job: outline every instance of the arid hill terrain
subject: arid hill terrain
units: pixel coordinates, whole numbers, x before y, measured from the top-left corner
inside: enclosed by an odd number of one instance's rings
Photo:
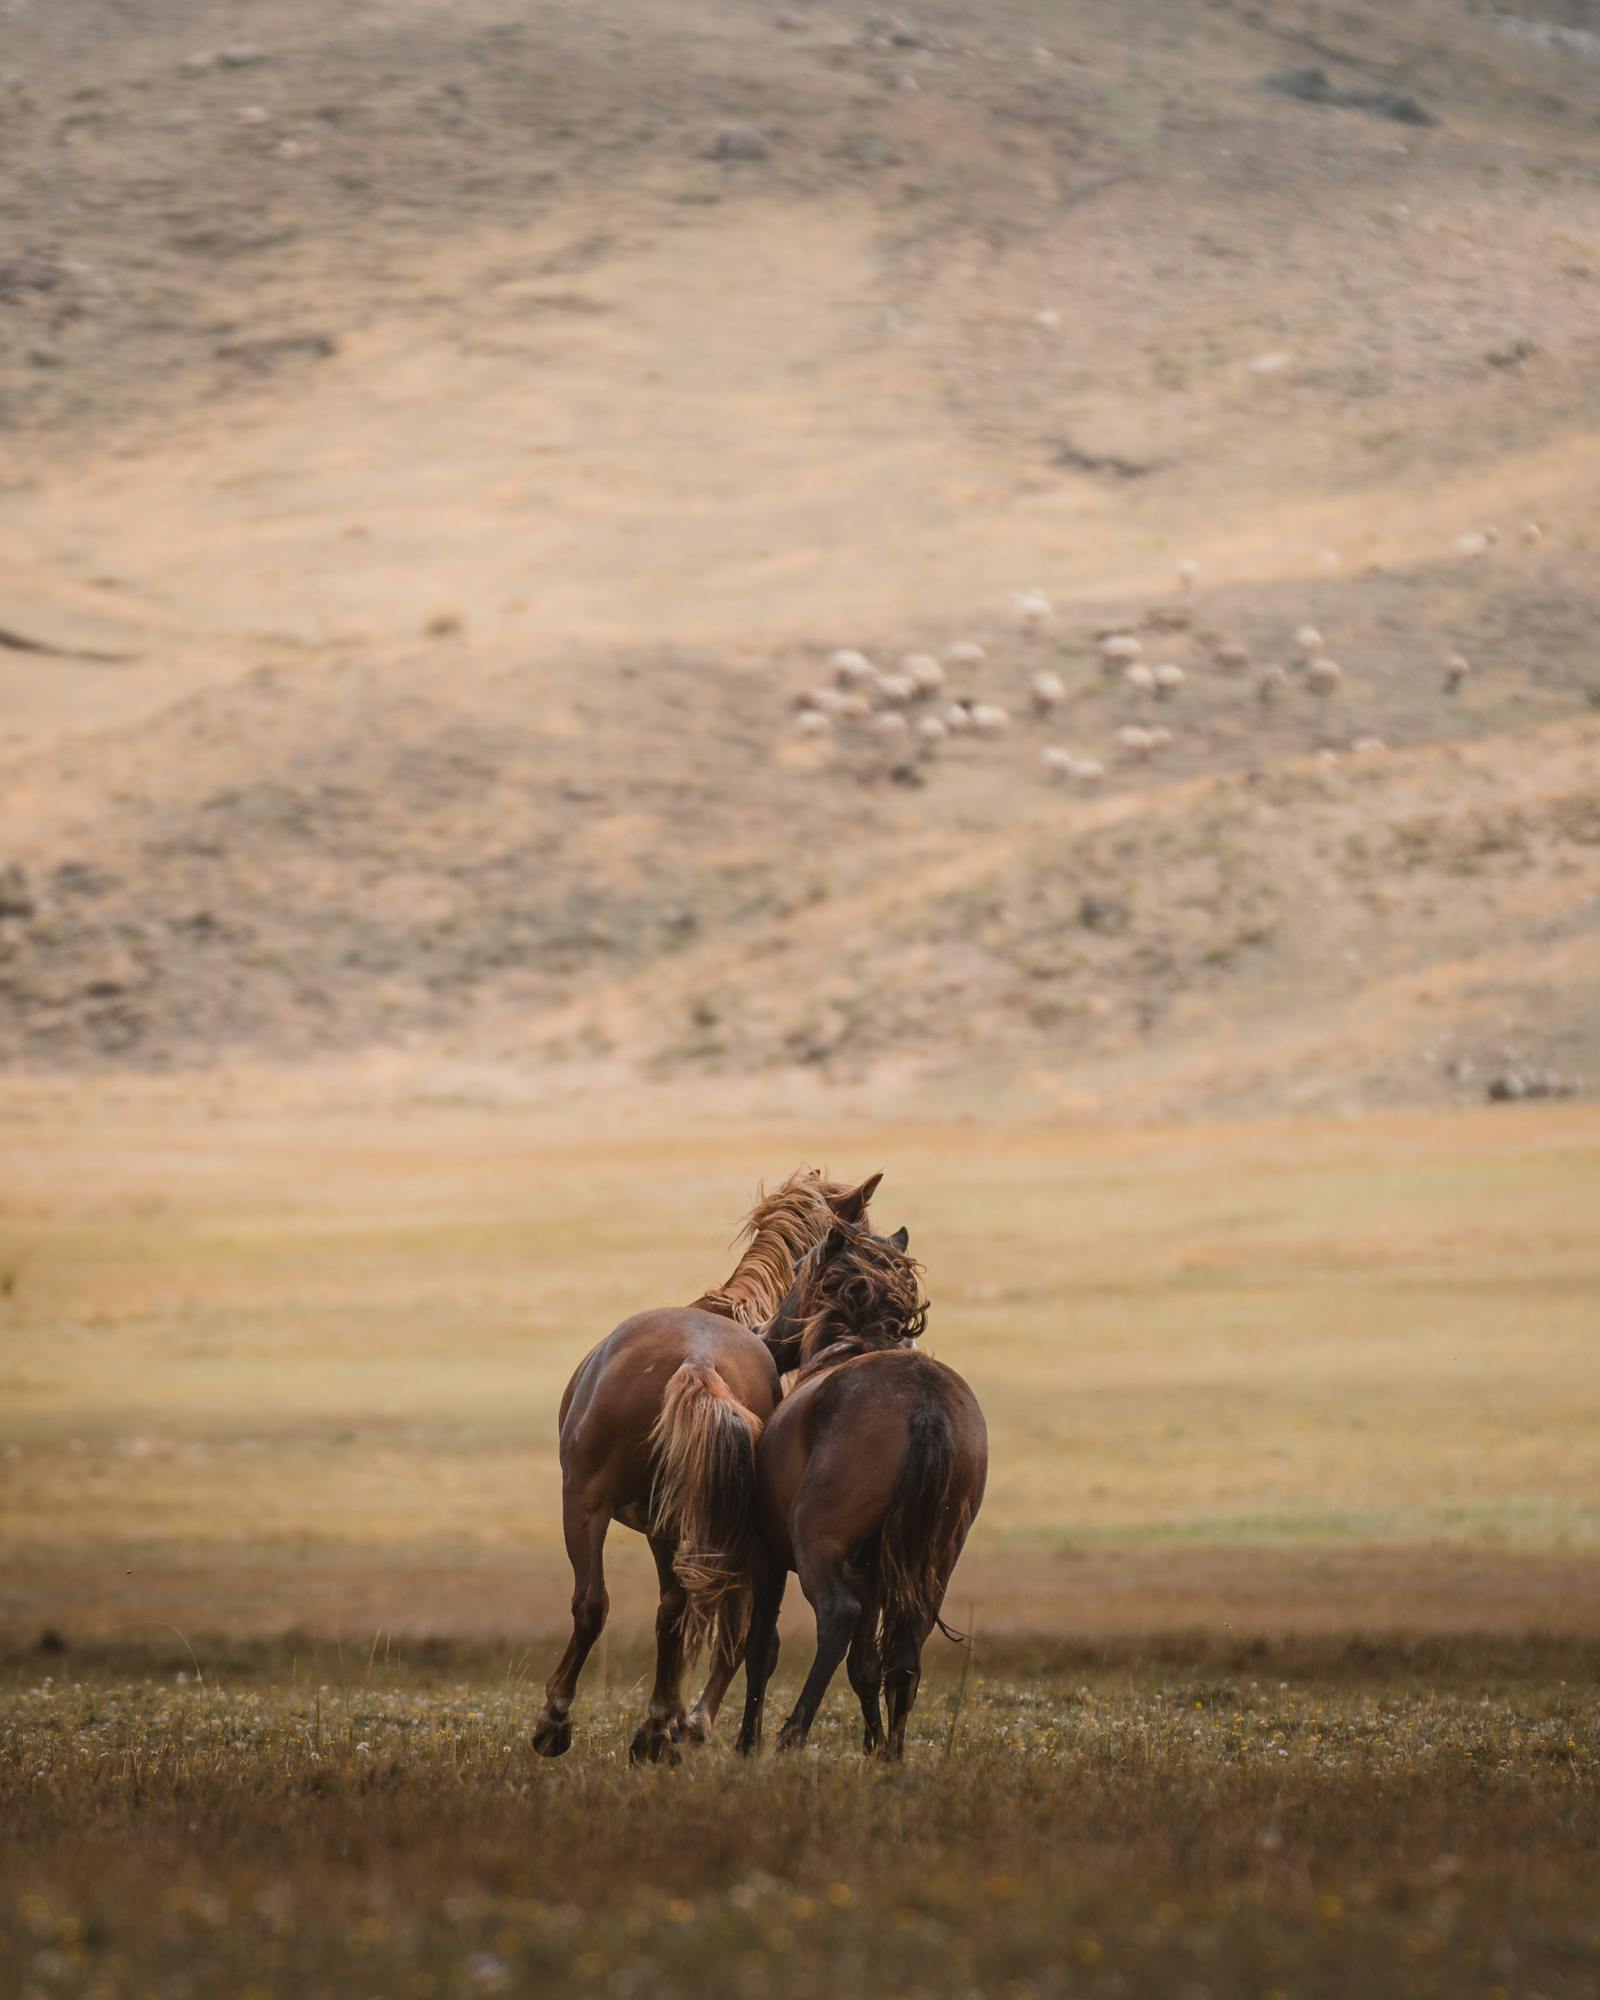
[[[1600,28],[1594,7],[1370,1],[1008,0],[906,11],[733,0],[633,2],[91,3],[7,9],[0,97],[0,1061],[22,1071],[385,1060],[570,1092],[653,1081],[770,1098],[841,1088],[939,1103],[1142,1114],[1477,1101],[1492,1082],[1600,1083]],[[848,646],[885,667],[962,641],[985,648],[895,735],[870,722],[797,730],[796,707]],[[1097,657],[1108,631],[1185,677],[1159,705]],[[925,743],[916,723],[961,698],[1010,711],[1007,729]],[[1309,623],[1343,672],[1320,698],[1294,641]],[[1105,775],[1050,783],[1047,746]],[[1039,672],[1063,683],[1048,716],[1029,704]],[[1172,741],[1150,756],[1116,732],[1155,727]],[[1027,628],[1015,595],[1032,589],[1053,608]]]

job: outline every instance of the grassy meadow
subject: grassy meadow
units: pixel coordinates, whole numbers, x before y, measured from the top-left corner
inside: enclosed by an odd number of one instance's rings
[[[837,1704],[806,1754],[746,1765],[715,1745],[678,1770],[635,1772],[624,1757],[635,1708],[614,1691],[588,1704],[573,1755],[550,1766],[526,1747],[527,1688],[500,1660],[459,1650],[417,1664],[245,1648],[200,1685],[177,1648],[82,1662],[11,1662],[0,1729],[0,1989],[12,1994],[367,1995],[817,1993],[1088,1995],[1592,1994],[1600,1977],[1600,1914],[1592,1892],[1600,1821],[1600,1703],[1577,1655],[1528,1651],[1437,1659],[1262,1657],[1237,1673],[1075,1666],[1021,1648],[927,1690],[905,1767],[871,1767]]]
[[[53,1086],[12,1092],[0,1264],[0,1991],[18,1996],[808,1993],[1269,1995],[1595,1993],[1600,1491],[1600,1118],[1580,1107],[1314,1125],[1109,1132],[1055,1128],[591,1125],[466,1104],[343,1106],[148,1085],[91,1095]],[[614,1532],[608,1559],[616,1612],[579,1696],[574,1753],[554,1766],[531,1755],[528,1728],[566,1611],[552,1412],[572,1363],[620,1315],[718,1279],[753,1182],[805,1159],[886,1175],[879,1225],[909,1224],[934,1303],[930,1344],[975,1383],[993,1427],[991,1492],[950,1607],[976,1649],[934,1648],[905,1769],[868,1767],[842,1675],[804,1756],[740,1765],[723,1739],[676,1770],[636,1773],[624,1757],[647,1675],[648,1563],[638,1538]],[[775,1700],[786,1707],[810,1652],[793,1606]]]
[[[1111,1134],[1042,1127],[586,1129],[548,1117],[446,1106],[356,1110],[193,1104],[160,1090],[106,1101],[45,1092],[9,1102],[10,1188],[0,1219],[0,1551],[9,1623],[62,1608],[93,1622],[96,1578],[116,1616],[167,1616],[160,1579],[183,1577],[183,1614],[207,1631],[337,1622],[345,1589],[354,1623],[457,1629],[476,1575],[497,1630],[545,1629],[565,1616],[553,1412],[570,1369],[590,1344],[630,1310],[689,1297],[730,1267],[728,1243],[757,1181],[811,1158],[845,1174],[885,1169],[879,1224],[909,1224],[933,1303],[929,1346],[973,1381],[991,1423],[994,1475],[959,1588],[1008,1626],[1053,1623],[1039,1588],[1114,1563],[1171,1571],[1173,1553],[1374,1549],[1390,1568],[1405,1549],[1589,1553],[1600,1530],[1600,1120],[1586,1108]],[[612,1537],[625,1618],[649,1566],[635,1537]],[[434,1616],[415,1579],[434,1578],[447,1598]],[[412,1582],[391,1600],[373,1579],[400,1571]],[[249,1571],[256,1617],[228,1580]]]

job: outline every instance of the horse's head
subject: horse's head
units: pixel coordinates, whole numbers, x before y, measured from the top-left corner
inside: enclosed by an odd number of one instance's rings
[[[794,1280],[777,1312],[761,1333],[783,1374],[805,1365],[824,1350],[845,1343],[855,1352],[913,1343],[925,1328],[927,1305],[920,1284],[921,1267],[909,1254],[909,1236],[904,1227],[885,1237],[841,1218],[797,1266]]]

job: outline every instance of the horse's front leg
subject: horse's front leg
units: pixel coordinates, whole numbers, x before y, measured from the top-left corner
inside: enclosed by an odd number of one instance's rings
[[[748,1640],[730,1648],[719,1647],[702,1691],[691,1707],[683,1727],[683,1740],[695,1745],[704,1745],[710,1740],[720,1708],[738,1668],[746,1660]]]
[[[572,1738],[570,1707],[581,1671],[605,1624],[609,1603],[604,1577],[603,1548],[611,1517],[610,1510],[579,1494],[563,1491],[563,1523],[566,1545],[574,1576],[572,1637],[546,1687],[547,1705],[533,1733],[533,1748],[542,1755],[555,1758],[570,1749]]]
[[[684,1646],[683,1622],[689,1598],[673,1570],[674,1545],[652,1535],[649,1543],[656,1564],[660,1594],[656,1624],[656,1672],[647,1716],[630,1745],[631,1762],[676,1760],[676,1742],[685,1722],[681,1691]]]
[[[742,1756],[753,1754],[760,1746],[766,1691],[779,1657],[778,1619],[787,1578],[787,1568],[763,1555],[757,1559],[753,1574],[752,1618],[746,1649],[746,1701],[736,1748]]]

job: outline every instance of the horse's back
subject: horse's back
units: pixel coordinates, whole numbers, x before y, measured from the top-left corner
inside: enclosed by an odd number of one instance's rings
[[[559,1411],[560,1453],[564,1471],[598,1477],[610,1472],[609,1485],[649,1491],[649,1440],[668,1383],[680,1367],[692,1363],[715,1371],[736,1399],[764,1423],[778,1401],[778,1375],[771,1356],[759,1338],[738,1322],[693,1307],[651,1309],[625,1320],[587,1355],[570,1380]]]

